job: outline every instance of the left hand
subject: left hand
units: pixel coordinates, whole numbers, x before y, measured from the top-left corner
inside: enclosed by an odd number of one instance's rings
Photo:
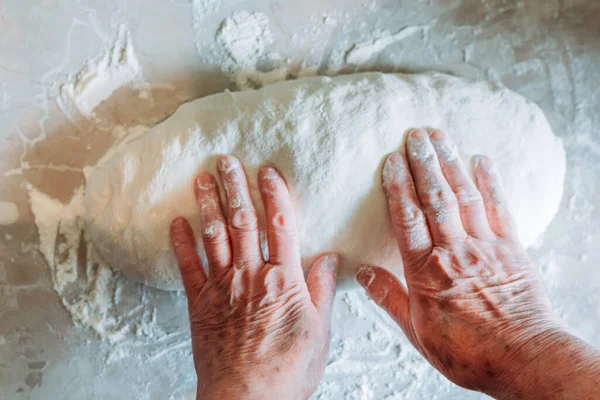
[[[259,174],[259,186],[265,207],[269,260],[265,262],[261,252],[257,217],[249,193],[246,174],[239,160],[231,155],[218,159],[218,168],[227,199],[227,220],[223,215],[217,186],[211,174],[200,174],[195,183],[195,191],[200,211],[204,246],[208,261],[208,276],[202,266],[191,227],[183,217],[172,222],[171,237],[188,299],[194,360],[198,379],[197,397],[205,400],[224,399],[307,399],[315,391],[324,371],[330,339],[330,324],[339,258],[333,254],[321,256],[313,266],[306,281],[302,270],[294,214],[285,181],[273,166],[262,167]]]

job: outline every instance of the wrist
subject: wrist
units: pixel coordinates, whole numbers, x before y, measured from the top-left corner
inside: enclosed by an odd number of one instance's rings
[[[307,400],[314,391],[307,393],[300,388],[290,387],[278,384],[276,380],[269,380],[269,382],[248,382],[241,379],[232,378],[225,380],[208,383],[204,385],[198,385],[196,398],[199,400],[237,400],[241,399],[248,400],[279,400],[283,399],[296,400]]]
[[[238,378],[233,378],[229,379],[214,379],[211,381],[204,384],[198,384],[197,393],[197,400],[232,400],[241,399],[256,400],[264,397],[264,393],[261,395],[257,385]]]
[[[590,368],[596,368],[600,360],[600,354],[584,342],[571,334],[564,328],[553,327],[539,332],[521,344],[513,354],[507,356],[505,362],[506,367],[501,377],[484,392],[498,399],[544,399],[556,397],[560,391],[576,384],[576,376],[581,367],[588,372]]]

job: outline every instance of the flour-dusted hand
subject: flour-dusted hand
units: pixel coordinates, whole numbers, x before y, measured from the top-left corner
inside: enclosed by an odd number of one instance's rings
[[[202,174],[196,179],[195,190],[200,210],[204,246],[208,262],[207,275],[198,256],[192,228],[184,218],[173,220],[171,235],[189,304],[194,359],[198,380],[198,399],[209,400],[242,399],[251,400],[307,399],[316,389],[324,370],[330,339],[330,321],[335,291],[339,256],[332,254],[324,255],[314,263],[306,282],[302,271],[294,213],[285,182],[275,168],[267,165],[260,170],[258,179],[261,194],[265,207],[269,260],[265,263],[261,252],[257,217],[249,194],[246,174],[239,160],[231,155],[218,159],[218,170],[226,193],[227,219],[223,216],[218,188],[211,174]]]
[[[530,260],[520,244],[507,205],[499,177],[490,158],[480,157],[474,161],[475,184],[471,179],[449,136],[439,130],[429,134],[422,130],[414,130],[408,135],[404,152],[392,154],[385,163],[383,172],[384,188],[403,261],[407,288],[390,272],[374,266],[361,267],[357,277],[372,299],[389,312],[423,356],[452,381],[466,388],[482,391],[499,398],[521,399],[540,398],[588,398],[580,391],[584,384],[574,390],[566,380],[581,372],[577,368],[598,362],[598,353],[567,333],[553,312]],[[561,376],[551,376],[543,370],[560,370]],[[570,388],[572,397],[565,396]],[[594,383],[597,391],[598,375]]]

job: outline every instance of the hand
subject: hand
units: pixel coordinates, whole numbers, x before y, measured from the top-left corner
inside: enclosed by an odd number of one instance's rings
[[[240,162],[232,155],[218,159],[218,168],[227,199],[227,221],[223,215],[217,186],[211,174],[201,174],[196,180],[195,191],[200,210],[204,246],[208,262],[208,276],[203,268],[190,225],[181,217],[173,221],[171,231],[172,240],[188,299],[194,360],[198,381],[198,398],[210,400],[217,399],[307,399],[315,390],[323,374],[330,340],[330,324],[339,258],[336,254],[324,255],[315,262],[305,282],[301,264],[294,215],[286,184],[275,168],[268,166],[261,168],[258,179],[261,195],[265,206],[269,261],[264,261],[261,251],[257,218],[249,193],[246,175]]]
[[[520,244],[504,197],[500,179],[489,158],[480,157],[475,160],[475,185],[466,170],[451,139],[440,130],[430,134],[422,130],[415,130],[408,135],[405,152],[392,154],[385,163],[383,176],[391,217],[402,256],[407,289],[390,272],[377,267],[365,266],[360,269],[357,278],[371,297],[395,319],[418,350],[440,371],[453,382],[466,388],[497,394],[510,384],[529,362],[548,349],[554,338],[562,335],[562,326],[555,316],[530,260]]]

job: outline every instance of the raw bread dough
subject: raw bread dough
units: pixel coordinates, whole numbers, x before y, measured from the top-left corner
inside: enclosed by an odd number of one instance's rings
[[[388,218],[388,209],[381,186],[381,166],[386,155],[400,148],[407,129],[415,127],[439,127],[452,135],[466,164],[477,154],[490,155],[495,159],[504,181],[507,194],[524,245],[531,245],[552,220],[561,200],[565,171],[565,153],[560,140],[554,136],[543,114],[535,104],[507,89],[485,82],[472,82],[439,73],[411,74],[364,73],[333,78],[315,77],[274,84],[257,91],[217,94],[185,104],[172,116],[129,145],[89,175],[86,197],[86,219],[91,237],[101,256],[114,268],[135,279],[162,289],[181,289],[180,278],[169,240],[170,220],[181,214],[191,222],[201,247],[201,231],[192,186],[193,179],[202,169],[215,173],[216,155],[233,153],[242,159],[250,179],[251,193],[260,216],[263,210],[256,184],[257,167],[266,162],[274,163],[287,179],[296,205],[304,269],[308,269],[317,254],[328,250],[343,254],[342,277],[350,277],[360,263],[373,263],[401,272],[402,264]]]

